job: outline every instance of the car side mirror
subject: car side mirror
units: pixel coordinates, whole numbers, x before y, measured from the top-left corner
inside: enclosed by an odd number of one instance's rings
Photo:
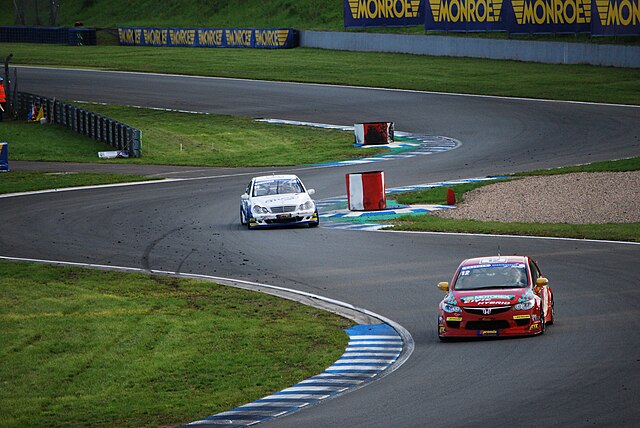
[[[249,199],[249,195],[245,193],[245,195],[244,193],[241,197],[241,198],[244,202],[245,201]]]
[[[536,285],[539,287],[546,286],[549,282],[547,278],[543,277],[540,277],[536,279]]]
[[[437,286],[438,288],[439,289],[445,292],[448,292],[449,290],[449,283],[447,282],[439,282]]]
[[[315,194],[315,189],[308,189],[307,191],[308,195],[312,195]]]

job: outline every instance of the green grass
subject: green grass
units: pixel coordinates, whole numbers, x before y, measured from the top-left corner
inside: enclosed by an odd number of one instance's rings
[[[428,215],[423,216],[403,216],[392,221],[394,230],[469,233],[562,237],[589,239],[618,240],[640,242],[640,223],[592,224],[583,225],[565,224],[511,223],[448,219]],[[453,186],[436,188],[394,195],[399,203],[406,204],[446,204],[446,193],[449,188],[454,191],[458,203],[464,200],[464,194],[472,189],[494,184],[498,181],[487,181],[487,182],[463,184]],[[581,172],[619,172],[640,170],[640,157],[636,157],[622,160],[598,162],[590,164],[518,173],[512,176],[517,177],[536,175],[551,175]]]
[[[141,176],[125,174],[72,173],[46,172],[12,171],[0,175],[0,194],[66,188],[71,187],[96,185],[122,183],[151,180],[152,179]]]
[[[82,21],[85,27],[149,26],[200,27],[291,27],[296,28],[341,30],[343,26],[343,0],[271,0],[267,1],[255,0],[199,0],[195,1],[177,0],[169,2],[159,2],[152,0],[140,0],[133,2],[121,0],[67,0],[61,2],[58,14],[60,26],[73,26],[76,21]],[[9,2],[3,2],[3,13],[0,17],[0,25],[13,25],[13,5]],[[35,25],[35,10],[28,1],[25,10],[29,25]],[[41,2],[39,12],[41,23],[49,18],[48,2]]]
[[[322,371],[340,357],[347,343],[347,336],[343,329],[352,325],[349,321],[335,315],[286,300],[202,281],[186,280],[167,277],[0,261],[0,376],[2,380],[0,426],[94,427],[103,426],[173,426],[202,418],[265,396]]]
[[[334,51],[302,48],[283,50],[131,47],[107,46],[68,46],[6,43],[1,45],[5,51],[15,54],[11,64],[86,67],[104,69],[288,81],[339,84],[432,91],[615,103],[640,104],[640,69],[617,68],[582,65],[558,65],[479,59],[434,57],[399,54]]]
[[[196,1],[178,0],[161,3],[151,0],[128,2],[121,0],[64,0],[58,12],[58,24],[62,26],[72,26],[79,20],[86,26],[101,29],[122,26],[165,27],[250,27],[266,28],[289,27],[298,29],[313,30],[344,31],[343,0],[271,0],[267,1],[255,0],[200,0]],[[640,37],[592,37],[587,34],[558,34],[514,35],[500,32],[476,33],[429,32],[433,34],[454,35],[460,37],[511,38],[518,39],[572,42],[640,44]],[[25,2],[26,25],[49,24],[49,2]],[[424,24],[410,27],[373,27],[348,29],[345,31],[381,33],[425,34]],[[14,25],[13,4],[5,2],[3,10],[9,11],[0,15],[0,25]],[[37,16],[34,4],[39,6]]]
[[[108,146],[72,132],[61,126],[9,121],[3,123],[3,136],[9,143],[9,160],[95,162],[110,163],[207,166],[217,167],[264,166],[286,166],[318,163],[369,156],[386,151],[386,149],[358,149],[353,146],[353,132],[340,131],[300,126],[267,124],[243,117],[183,113],[157,110],[92,104],[82,104],[84,108],[120,121],[142,130],[142,158],[100,160],[97,156],[97,151],[114,150]]]
[[[393,230],[420,231],[484,234],[557,237],[584,239],[629,241],[640,242],[640,223],[579,225],[573,224],[508,223],[494,222],[487,222],[472,220],[455,220],[426,215],[427,216],[404,216],[397,220],[393,220]]]

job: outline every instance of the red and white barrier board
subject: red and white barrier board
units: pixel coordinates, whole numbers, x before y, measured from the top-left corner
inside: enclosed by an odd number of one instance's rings
[[[369,172],[350,174],[346,174],[346,184],[349,210],[354,211],[368,211],[381,210],[386,208],[386,189],[384,175],[384,171]]]
[[[369,123],[364,123],[354,124],[355,142],[356,145],[378,145],[389,144],[394,141],[394,122],[371,122]]]

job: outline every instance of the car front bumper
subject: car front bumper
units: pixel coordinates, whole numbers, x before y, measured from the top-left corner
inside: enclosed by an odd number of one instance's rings
[[[272,227],[292,225],[301,224],[318,223],[319,219],[316,211],[298,211],[300,212],[295,212],[280,214],[266,214],[254,215],[249,218],[249,226],[253,228],[266,227]]]
[[[469,314],[460,315],[447,313],[441,311],[438,317],[438,334],[440,338],[453,337],[485,337],[508,336],[524,336],[540,334],[543,330],[543,323],[538,315],[535,311],[510,312],[499,317],[486,317]]]

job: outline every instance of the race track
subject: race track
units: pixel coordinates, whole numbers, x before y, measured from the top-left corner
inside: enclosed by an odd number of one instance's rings
[[[444,427],[637,426],[640,420],[640,301],[639,244],[506,237],[345,231],[320,228],[249,231],[238,224],[238,201],[251,175],[271,168],[229,169],[141,167],[129,171],[201,179],[149,185],[42,194],[0,199],[0,256],[72,261],[222,276],[272,284],[337,299],[383,315],[408,329],[416,344],[411,358],[393,374],[358,390],[259,426],[272,427]],[[20,90],[63,99],[103,102],[346,125],[373,120],[395,121],[396,130],[452,137],[463,145],[446,153],[383,162],[388,187],[474,177],[640,155],[640,108],[632,107],[512,99],[224,79],[27,68],[19,68]],[[442,294],[434,285],[449,280],[460,259],[495,253],[506,254],[528,254],[537,259],[555,292],[557,322],[542,336],[524,339],[439,343],[436,333],[436,308]],[[280,168],[298,174],[320,200],[345,194],[344,174],[371,170],[367,167],[312,168]]]

